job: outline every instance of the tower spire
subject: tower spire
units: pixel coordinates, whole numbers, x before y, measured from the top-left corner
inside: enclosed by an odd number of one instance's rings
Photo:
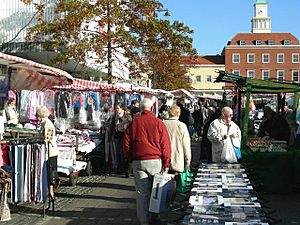
[[[256,33],[271,33],[271,19],[268,15],[268,5],[267,0],[256,0],[256,2],[254,5],[254,16],[251,21],[252,25],[252,29],[251,32]]]

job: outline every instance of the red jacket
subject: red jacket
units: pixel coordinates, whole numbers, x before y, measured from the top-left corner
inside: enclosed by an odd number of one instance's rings
[[[170,144],[170,140],[168,135],[167,130],[163,122],[159,119],[154,116],[151,111],[143,111],[141,115],[135,118],[130,124],[125,133],[124,144],[123,146],[125,158],[129,160],[139,160],[162,159],[163,168],[169,168],[171,149]]]

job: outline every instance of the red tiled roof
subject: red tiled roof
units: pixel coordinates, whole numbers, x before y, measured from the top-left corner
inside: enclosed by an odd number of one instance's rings
[[[215,64],[220,65],[224,64],[225,66],[225,57],[220,55],[209,55],[205,56],[196,56],[198,57],[194,60],[192,59],[188,56],[181,56],[181,63],[184,64],[190,64],[197,65],[195,64],[208,65],[213,65]]]
[[[245,45],[255,45],[255,40],[260,40],[262,41],[262,45],[266,45],[268,40],[274,40],[274,45],[283,45],[283,40],[290,40],[290,44],[293,45],[299,45],[299,40],[294,36],[290,33],[237,33],[233,38],[228,44],[229,45],[239,45],[239,41],[242,40],[246,41],[245,42]]]

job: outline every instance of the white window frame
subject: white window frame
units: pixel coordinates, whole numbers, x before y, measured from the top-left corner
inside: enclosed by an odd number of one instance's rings
[[[284,79],[285,76],[285,73],[284,72],[286,71],[282,70],[277,70],[277,81],[284,81],[285,77]],[[279,80],[279,76],[281,72],[283,76],[282,80]]]
[[[274,40],[273,39],[269,39],[268,41],[268,45],[274,45]]]
[[[255,63],[255,54],[253,53],[247,53],[247,63]],[[252,61],[250,60],[251,58],[252,56]]]
[[[264,69],[266,70],[262,70],[262,80],[269,80],[270,78],[270,70]],[[268,77],[269,78],[265,79],[265,73],[269,74],[268,75]]]
[[[295,82],[299,82],[299,70],[292,70],[292,81]],[[297,73],[297,79],[294,79],[294,73]]]
[[[255,71],[251,69],[249,70],[247,70],[247,78],[255,78]],[[248,75],[251,73],[254,75],[252,76]]]
[[[286,45],[290,45],[291,44],[291,40],[287,39],[283,41],[284,43],[282,44]]]
[[[232,74],[234,74],[240,76],[240,70],[232,70]]]
[[[270,54],[268,53],[262,53],[262,63],[266,63],[264,64],[270,63]],[[265,61],[265,56],[267,56],[267,61]]]
[[[239,40],[239,45],[245,45],[246,44],[245,40]]]
[[[201,75],[196,75],[195,77],[195,81],[198,83],[202,82],[201,81]],[[199,82],[198,79],[197,78],[199,78]]]
[[[240,63],[240,54],[238,53],[233,53],[232,56],[232,63],[236,64],[239,63]],[[238,58],[235,58],[236,57]]]
[[[284,53],[277,53],[277,63],[284,63],[285,60],[284,59],[285,55],[284,57]],[[282,61],[280,60],[282,57]]]
[[[292,53],[292,63],[299,63],[299,53]]]
[[[206,81],[207,83],[211,83],[212,81],[212,75],[206,75]]]
[[[262,40],[259,39],[255,41],[255,45],[261,45],[262,44]]]

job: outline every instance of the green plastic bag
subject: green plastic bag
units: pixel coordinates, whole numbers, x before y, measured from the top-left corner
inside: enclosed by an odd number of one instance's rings
[[[189,192],[191,190],[192,184],[194,177],[193,179],[193,174],[190,170],[190,168],[191,167],[187,166],[183,169],[185,170],[181,173],[179,173],[179,178],[178,185],[176,189],[177,192],[184,193]]]

